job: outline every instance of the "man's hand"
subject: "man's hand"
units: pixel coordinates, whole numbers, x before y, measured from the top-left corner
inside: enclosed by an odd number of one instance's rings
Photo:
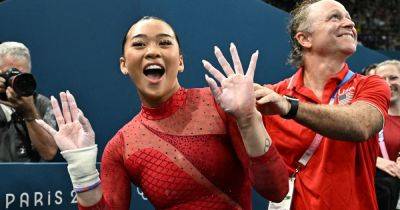
[[[264,115],[273,115],[277,114],[280,115],[284,115],[288,113],[290,109],[290,104],[285,98],[274,91],[267,87],[262,86],[258,84],[254,84],[254,89],[255,93],[254,93],[257,100],[257,109]]]
[[[62,108],[62,112],[57,101],[52,95],[51,100],[53,110],[59,129],[59,131],[54,130],[51,126],[47,124],[42,120],[37,120],[38,123],[53,136],[53,137],[61,151],[77,149],[86,147],[93,146],[95,142],[95,134],[87,118],[85,118],[83,114],[77,106],[76,102],[72,94],[70,94],[69,91],[65,92],[61,92],[60,96]]]
[[[203,60],[203,65],[208,71],[221,85],[221,87],[218,86],[215,80],[206,75],[206,80],[210,87],[216,101],[224,111],[233,115],[237,120],[245,119],[253,116],[256,111],[255,106],[255,100],[253,88],[253,81],[258,55],[258,50],[253,54],[246,74],[244,74],[241,62],[235,45],[231,42],[230,50],[234,66],[233,70],[218,47],[216,47],[214,52],[226,76],[214,67],[208,61]]]
[[[32,119],[38,118],[38,114],[36,108],[34,104],[34,97],[32,96],[18,96],[15,91],[11,87],[7,87],[6,92],[7,97],[7,101],[1,101],[1,103],[13,108],[25,118]]]
[[[0,77],[0,94],[3,93],[7,92],[6,91],[6,84],[5,86],[6,80],[2,77]]]
[[[38,118],[38,113],[34,103],[34,97],[32,96],[18,96],[12,87],[6,87],[5,92],[7,97],[7,101],[4,101],[0,100],[0,103],[4,104],[15,109],[17,112],[21,114],[23,118],[28,119],[34,119]],[[4,88],[2,90],[2,84],[0,81],[0,93]],[[1,77],[0,77],[0,80],[5,79]]]

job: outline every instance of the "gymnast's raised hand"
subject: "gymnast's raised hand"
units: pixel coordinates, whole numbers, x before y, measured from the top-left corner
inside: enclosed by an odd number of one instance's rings
[[[52,95],[51,102],[59,130],[57,131],[43,121],[37,119],[37,123],[42,126],[45,130],[52,135],[58,146],[64,159],[68,162],[68,171],[73,185],[74,191],[78,193],[78,201],[82,204],[89,206],[99,201],[103,195],[100,187],[100,181],[99,174],[96,168],[97,146],[95,143],[95,134],[88,120],[77,106],[74,96],[68,91],[60,93],[61,105],[61,109],[56,99]]]
[[[245,75],[243,69],[235,44],[231,43],[230,46],[230,50],[233,62],[234,68],[232,68],[218,47],[214,47],[214,52],[219,63],[225,73],[225,75],[218,70],[207,61],[203,60],[203,65],[208,71],[221,85],[221,87],[218,86],[215,80],[206,75],[206,80],[210,87],[217,102],[225,112],[233,115],[238,120],[249,117],[256,112],[254,91],[253,90],[253,81],[256,64],[258,57],[258,51],[252,54],[249,66]]]
[[[60,92],[60,96],[62,108],[61,110],[60,107],[56,99],[52,95],[51,102],[53,109],[54,114],[59,128],[58,132],[42,120],[38,120],[38,123],[50,133],[54,138],[59,148],[62,152],[68,150],[72,150],[81,148],[90,147],[94,146],[95,142],[95,134],[87,118],[83,115],[82,111],[78,108],[74,96],[68,91],[64,92]]]

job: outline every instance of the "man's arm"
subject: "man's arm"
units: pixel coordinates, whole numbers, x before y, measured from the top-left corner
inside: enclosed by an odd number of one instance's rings
[[[33,146],[44,160],[52,160],[56,154],[57,152],[57,146],[52,136],[39,125],[37,123],[34,119],[41,119],[39,115],[36,115],[36,117],[24,117],[26,126],[27,128],[30,139]]]
[[[298,111],[294,120],[322,135],[330,138],[349,141],[365,141],[382,129],[384,120],[381,112],[375,106],[363,101],[358,101],[353,104],[340,106],[332,105],[321,105],[306,103],[299,103]]]
[[[347,105],[329,105],[313,104],[305,102],[299,102],[297,111],[293,118],[297,122],[307,127],[324,136],[334,139],[356,142],[367,140],[376,133],[383,127],[384,117],[384,113],[389,104],[390,92],[386,84],[381,80],[376,78],[369,81],[369,84],[366,84],[363,91],[353,104]],[[287,114],[292,107],[286,98],[277,93],[271,89],[265,86],[255,85],[254,87],[257,100],[257,107],[260,112],[265,115],[272,115],[277,114],[283,116]],[[381,109],[378,108],[378,103],[381,107]]]

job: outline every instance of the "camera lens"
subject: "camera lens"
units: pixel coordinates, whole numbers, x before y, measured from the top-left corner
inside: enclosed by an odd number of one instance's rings
[[[12,79],[11,85],[14,90],[18,95],[23,96],[29,96],[33,95],[33,94],[36,89],[36,82],[32,74],[27,73],[23,73],[16,76]]]

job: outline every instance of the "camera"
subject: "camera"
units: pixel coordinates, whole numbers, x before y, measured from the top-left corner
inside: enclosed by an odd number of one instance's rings
[[[33,95],[36,89],[36,82],[32,74],[28,73],[23,73],[19,70],[16,68],[11,68],[6,71],[2,73],[0,73],[0,77],[2,77],[6,80],[5,83],[6,88],[11,86],[18,96],[29,96]],[[0,99],[3,100],[7,100],[7,98],[6,93],[0,93]]]

